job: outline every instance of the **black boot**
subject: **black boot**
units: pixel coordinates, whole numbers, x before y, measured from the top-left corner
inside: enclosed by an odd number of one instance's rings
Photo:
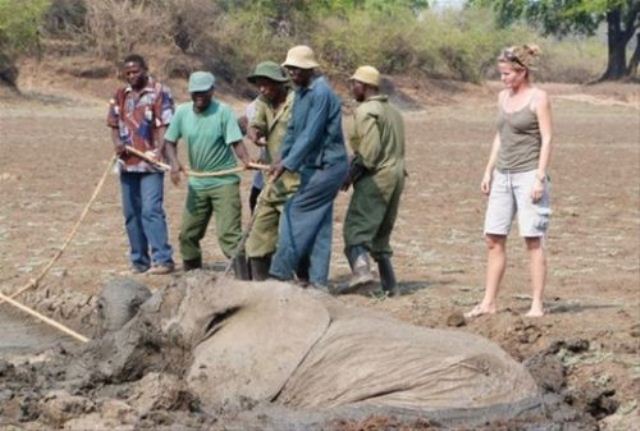
[[[253,280],[258,281],[262,281],[266,280],[269,276],[269,271],[271,259],[270,255],[254,258],[253,257],[249,259],[249,263],[251,275]]]
[[[308,285],[309,279],[310,259],[308,255],[302,257],[299,262],[296,271],[296,278],[299,285],[304,286]]]
[[[202,258],[201,257],[197,258],[188,260],[183,260],[183,269],[185,272],[193,270],[202,268]]]
[[[397,283],[393,267],[391,261],[390,257],[385,256],[377,260],[380,277],[380,279],[383,291],[387,293],[389,297],[395,297],[400,295],[400,292]]]
[[[249,265],[246,258],[245,254],[240,254],[234,258],[232,264],[234,272],[236,279],[243,280],[251,280],[251,275]]]

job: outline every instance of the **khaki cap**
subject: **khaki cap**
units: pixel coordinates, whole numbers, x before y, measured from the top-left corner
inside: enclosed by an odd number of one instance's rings
[[[300,45],[292,48],[288,51],[286,59],[282,66],[287,67],[294,67],[302,69],[311,69],[319,67],[319,65],[315,59],[314,51],[309,47],[304,45]]]
[[[358,68],[350,79],[358,81],[375,87],[379,87],[380,83],[380,73],[376,68],[371,66],[366,65]]]

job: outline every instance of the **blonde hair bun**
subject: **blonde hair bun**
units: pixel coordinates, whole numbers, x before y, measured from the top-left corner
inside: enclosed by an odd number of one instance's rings
[[[498,57],[498,61],[508,63],[517,69],[525,68],[531,70],[536,70],[537,62],[538,58],[541,54],[541,50],[537,44],[525,44],[521,45],[511,46],[503,50],[501,55]]]
[[[541,55],[542,51],[540,47],[536,44],[524,44],[522,48],[529,56],[533,57],[537,57]]]

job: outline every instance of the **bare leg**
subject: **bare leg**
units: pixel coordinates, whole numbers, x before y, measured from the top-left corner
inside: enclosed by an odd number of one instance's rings
[[[494,314],[497,310],[496,300],[500,284],[504,274],[506,265],[506,236],[500,235],[486,234],[486,242],[488,251],[487,260],[487,266],[485,292],[482,302],[469,312],[464,315],[469,318],[479,316],[483,314]]]
[[[543,296],[545,286],[547,267],[542,238],[530,237],[532,238],[525,238],[527,248],[530,260],[530,268],[532,288],[532,302],[530,310],[525,315],[529,317],[539,317],[544,315]]]

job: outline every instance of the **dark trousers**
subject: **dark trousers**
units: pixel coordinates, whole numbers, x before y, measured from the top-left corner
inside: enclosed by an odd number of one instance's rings
[[[293,197],[286,203],[283,215],[280,220],[279,235],[277,250],[273,257],[270,269],[270,274],[282,280],[291,280],[299,269],[302,262],[308,259],[309,267],[308,274],[310,283],[321,285],[327,285],[330,266],[332,232],[333,202],[342,184],[348,169],[347,161],[340,161],[322,168],[305,168],[300,174],[301,182],[300,187]]]

